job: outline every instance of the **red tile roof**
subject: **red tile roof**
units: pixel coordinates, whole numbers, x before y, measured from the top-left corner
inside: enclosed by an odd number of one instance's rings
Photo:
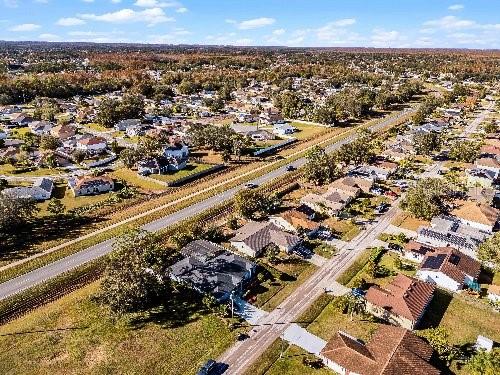
[[[362,375],[437,375],[441,372],[428,362],[433,352],[430,346],[411,332],[400,327],[381,325],[372,339],[366,345],[345,333],[339,331],[327,344],[321,353],[322,356],[338,364],[349,371]]]
[[[432,298],[435,287],[428,283],[406,276],[402,274],[398,274],[390,284],[383,288],[376,286],[370,287],[366,295],[366,300],[373,304],[381,307],[393,314],[400,316],[415,322],[422,316],[428,304]]]

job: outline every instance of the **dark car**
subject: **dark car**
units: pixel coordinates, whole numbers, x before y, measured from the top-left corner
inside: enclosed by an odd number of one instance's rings
[[[289,165],[286,167],[286,171],[293,171],[297,169],[293,166],[293,165]]]
[[[387,211],[389,207],[390,206],[386,203],[380,203],[375,209],[376,213],[383,213]]]
[[[210,359],[198,370],[197,375],[209,375],[213,369],[214,370],[216,368],[217,362],[211,359]]]

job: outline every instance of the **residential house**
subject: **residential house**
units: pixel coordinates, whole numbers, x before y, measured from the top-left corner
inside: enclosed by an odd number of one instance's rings
[[[466,169],[467,184],[472,187],[480,186],[486,188],[492,188],[496,187],[499,183],[497,174],[493,171],[488,169],[481,169],[476,168],[472,169]]]
[[[74,136],[75,136],[76,132],[76,131],[75,127],[68,125],[59,125],[54,127],[50,130],[50,134],[53,136],[62,140],[65,140]]]
[[[349,172],[349,176],[360,177],[373,180],[374,181],[384,181],[388,180],[390,176],[395,170],[395,168],[386,168],[381,166],[369,165],[362,165],[364,166],[359,166],[355,168]]]
[[[232,124],[231,129],[237,133],[248,137],[256,141],[274,140],[276,137],[274,134],[264,129],[260,129],[259,126],[248,125]]]
[[[83,151],[91,153],[96,153],[101,152],[107,149],[107,142],[105,138],[93,136],[88,137],[84,137],[80,139],[76,142],[76,148]]]
[[[29,125],[34,119],[30,116],[26,114],[22,113],[18,113],[20,114],[13,115],[10,120],[9,125],[8,123],[7,127],[24,127]]]
[[[347,205],[361,193],[361,189],[355,186],[344,185],[341,183],[337,183],[329,186],[327,191],[321,195],[313,193],[308,194],[301,199],[301,204],[305,205],[317,212],[334,216],[338,215]]]
[[[177,171],[185,168],[187,164],[187,159],[179,159],[172,157],[167,157],[162,156],[154,158],[139,161],[137,164],[138,175],[147,176],[153,174],[157,174],[161,175],[166,174],[171,171]]]
[[[311,220],[309,216],[303,212],[295,209],[291,209],[276,215],[269,217],[269,221],[283,229],[289,232],[298,233],[302,231],[308,235],[312,235],[320,228],[320,224]]]
[[[406,243],[402,250],[402,254],[404,258],[417,263],[421,263],[427,254],[433,253],[435,250],[435,248],[431,246],[425,245],[411,239],[408,243]]]
[[[187,159],[189,155],[189,149],[187,145],[180,143],[176,143],[178,144],[174,144],[167,146],[166,145],[163,149],[163,155],[168,158],[169,157],[179,159]]]
[[[54,188],[54,184],[52,180],[48,178],[37,178],[31,187],[17,187],[4,189],[2,192],[3,195],[8,196],[14,198],[19,198],[32,199],[36,201],[42,201],[50,199]]]
[[[284,122],[283,116],[279,113],[279,111],[272,109],[268,109],[264,111],[259,115],[259,119],[260,123],[268,125],[272,125],[282,123]]]
[[[13,146],[9,146],[5,148],[0,148],[0,159],[16,159],[19,152],[19,148]]]
[[[458,201],[458,207],[451,211],[451,214],[457,218],[463,225],[467,225],[477,229],[488,233],[492,233],[498,222],[500,211],[488,205],[472,201]]]
[[[235,236],[230,239],[230,244],[243,253],[253,257],[257,257],[270,245],[275,245],[282,251],[289,253],[301,243],[301,239],[296,235],[285,232],[272,222],[260,222],[250,221],[242,227],[237,230]]]
[[[278,123],[273,125],[273,133],[282,136],[290,135],[296,132],[297,129],[293,126],[287,123]]]
[[[39,135],[50,134],[51,129],[54,127],[54,124],[50,122],[46,121],[34,121],[29,124],[29,126],[30,130],[35,134]]]
[[[440,216],[432,219],[430,227],[422,227],[418,229],[416,241],[433,247],[452,247],[476,259],[476,253],[477,247],[489,237],[489,233],[467,225],[464,225],[456,218],[448,216]]]
[[[139,119],[126,119],[120,121],[114,125],[114,129],[117,131],[124,131],[128,129],[130,127],[137,126],[141,124],[141,120]]]
[[[336,180],[328,186],[335,187],[341,189],[345,191],[350,191],[358,195],[360,189],[364,193],[368,194],[372,188],[374,184],[373,180],[356,177],[347,177],[343,177]]]
[[[494,172],[497,178],[500,174],[500,161],[496,159],[498,158],[492,157],[484,157],[476,159],[474,163],[477,169],[488,170]]]
[[[174,280],[180,283],[188,284],[200,293],[213,295],[220,303],[228,300],[232,294],[242,295],[245,284],[255,275],[256,264],[240,256],[228,251],[220,246],[205,240],[197,240],[191,242],[181,249],[181,254],[185,257],[170,267],[170,277]]]
[[[68,179],[68,186],[72,191],[75,197],[79,196],[88,195],[95,195],[99,194],[106,193],[114,189],[114,180],[106,176],[79,176],[77,177],[73,177]]]
[[[412,330],[418,325],[433,297],[435,286],[426,282],[409,277],[399,273],[389,284],[384,287],[376,286],[371,286],[368,290],[365,297],[366,303],[366,311],[377,317],[386,321],[392,324],[398,325],[404,328]]]
[[[256,119],[252,114],[243,112],[238,114],[236,118],[238,122],[243,123],[252,123],[256,121]]]
[[[435,284],[450,291],[457,292],[461,290],[466,286],[471,285],[476,282],[480,272],[481,266],[480,262],[468,256],[453,248],[443,248],[426,255],[415,276],[424,281]]]
[[[327,367],[340,375],[393,375],[400,374],[423,375],[437,375],[442,373],[430,363],[434,353],[432,347],[423,340],[404,328],[388,325],[380,325],[368,343],[362,341],[342,331],[338,331],[328,342],[319,355]]]
[[[147,130],[151,129],[151,126],[143,124],[140,124],[136,125],[130,126],[126,128],[125,133],[130,137],[144,136],[145,135]]]

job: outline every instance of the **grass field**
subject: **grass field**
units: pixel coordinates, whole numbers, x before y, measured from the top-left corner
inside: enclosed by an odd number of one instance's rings
[[[192,163],[188,163],[186,167],[182,170],[170,173],[163,175],[151,175],[150,177],[157,180],[165,182],[171,182],[188,176],[205,170],[213,166],[206,164]]]
[[[98,284],[94,283],[75,292],[20,319],[0,327],[0,373],[5,374],[125,374],[194,374],[199,366],[209,358],[215,358],[234,342],[235,334],[230,332],[224,322],[212,315],[203,315],[191,310],[180,321],[170,322],[170,314],[175,315],[175,310],[167,316],[163,314],[151,314],[138,320],[127,318],[111,319],[103,308],[92,302],[91,297],[98,289]]]
[[[153,191],[158,190],[165,190],[165,186],[155,182],[148,179],[144,179],[138,176],[136,171],[131,170],[127,168],[119,168],[110,174],[115,178],[120,179],[124,181],[133,186],[147,190]]]
[[[113,128],[107,128],[100,124],[96,123],[88,123],[90,124],[86,124],[85,126],[93,130],[101,132],[105,132],[113,130]]]
[[[56,184],[53,192],[52,197],[55,198],[60,199],[62,204],[66,207],[66,210],[70,210],[74,208],[85,206],[100,202],[105,200],[113,193],[99,194],[100,195],[74,197],[71,191],[66,184]],[[38,205],[40,209],[40,214],[43,215],[48,214],[47,207],[50,201],[48,200]]]
[[[15,173],[16,168],[9,164],[2,164],[0,167],[0,175],[9,175],[23,177],[31,177],[48,176],[52,176],[56,177],[62,173],[62,172],[57,169],[42,168],[38,168],[32,171],[25,172],[21,173]]]
[[[303,261],[289,263],[284,263],[272,266],[268,265],[264,265],[267,271],[272,277],[257,285],[251,291],[250,296],[252,296],[252,303],[257,306],[267,311],[272,311],[282,302],[301,284],[310,277],[313,272],[315,271],[316,267],[310,263]]]
[[[325,220],[324,224],[331,229],[336,233],[340,234],[340,239],[344,241],[350,241],[360,233],[361,229],[354,223],[349,220],[339,220],[335,218],[330,218]]]
[[[319,134],[326,131],[328,129],[325,127],[320,126],[305,124],[307,123],[296,122],[292,122],[291,125],[295,127],[298,131],[293,134],[293,136],[300,140],[303,139]]]

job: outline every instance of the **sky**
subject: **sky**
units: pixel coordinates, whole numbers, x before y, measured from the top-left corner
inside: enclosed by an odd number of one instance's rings
[[[463,48],[500,49],[500,0],[470,0],[457,2],[442,0],[179,0],[0,0],[0,40],[74,41],[179,44],[231,45],[315,47],[326,47]]]

